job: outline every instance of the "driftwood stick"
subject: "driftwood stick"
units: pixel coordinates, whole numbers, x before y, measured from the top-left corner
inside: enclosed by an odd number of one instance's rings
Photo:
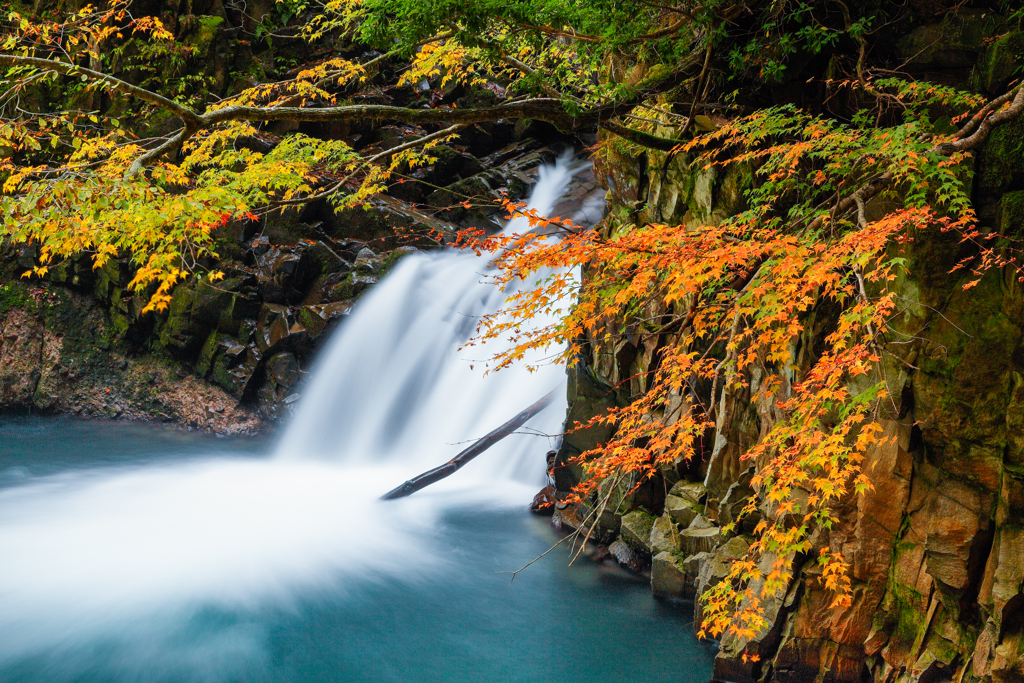
[[[553,390],[522,411],[498,428],[492,431],[461,452],[448,462],[407,481],[383,496],[381,500],[390,500],[405,497],[449,476],[496,443],[516,430],[551,403],[558,389]]]

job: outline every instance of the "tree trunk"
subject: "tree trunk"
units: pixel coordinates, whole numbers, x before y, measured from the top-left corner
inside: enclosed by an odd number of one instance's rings
[[[554,389],[495,430],[480,439],[446,463],[407,481],[383,496],[381,500],[390,500],[405,497],[449,476],[496,443],[513,432],[550,404],[559,389]]]

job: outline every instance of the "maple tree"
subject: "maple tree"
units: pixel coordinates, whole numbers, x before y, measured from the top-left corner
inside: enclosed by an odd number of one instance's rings
[[[638,225],[610,218],[597,233],[532,215],[537,232],[496,236],[463,233],[459,244],[493,254],[497,285],[539,274],[540,285],[516,295],[502,313],[483,320],[480,334],[514,341],[497,365],[519,362],[528,348],[565,343],[564,361],[572,362],[583,339],[609,340],[625,334],[670,335],[636,401],[594,419],[617,428],[611,441],[580,457],[589,477],[576,490],[600,514],[612,494],[601,482],[654,476],[662,466],[694,456],[725,405],[724,391],[746,386],[779,417],[745,457],[758,465],[748,512],[762,511],[751,552],[704,599],[704,634],[751,637],[767,625],[760,606],[790,583],[794,556],[812,551],[812,530],[834,524],[834,502],[869,485],[858,465],[877,440],[887,392],[879,374],[896,305],[890,286],[903,267],[898,245],[936,230],[954,231],[975,248],[964,268],[1014,267],[1012,258],[976,226],[969,193],[968,158],[994,127],[1022,113],[1024,96],[1019,85],[987,103],[974,94],[872,71],[867,40],[879,26],[896,21],[881,8],[853,10],[841,2],[630,2],[329,0],[305,16],[298,31],[313,44],[377,45],[379,53],[343,57],[335,50],[284,79],[257,83],[216,102],[190,91],[145,86],[111,72],[111,57],[130,43],[153,59],[175,59],[183,48],[155,17],[135,17],[126,1],[42,19],[11,11],[0,28],[0,66],[6,69],[0,101],[0,229],[7,240],[38,246],[37,277],[64,258],[90,252],[97,267],[113,257],[129,257],[135,266],[131,287],[150,296],[148,309],[165,309],[173,287],[191,274],[218,278],[202,261],[214,256],[217,227],[325,197],[339,208],[357,206],[384,189],[399,170],[433,162],[430,150],[474,123],[506,118],[542,119],[566,131],[597,126],[603,133],[597,156],[618,145],[662,150],[693,168],[742,168],[751,178],[744,212],[709,225]],[[411,108],[358,102],[360,92],[377,78],[382,64],[408,60],[400,86],[434,78],[441,87],[500,84],[497,104]],[[265,124],[282,121],[329,122],[364,118],[403,122],[419,127],[409,140],[387,150],[363,154],[344,142],[302,135],[268,136]],[[795,58],[827,64],[819,81],[848,102],[842,117],[785,106],[750,105],[779,83]],[[831,320],[822,349],[805,373],[793,369],[793,341],[805,331],[808,315],[828,302]],[[44,83],[80,88],[74,106],[34,114],[20,103]],[[827,550],[820,555],[824,580],[840,603],[850,598],[845,558]],[[172,131],[139,139],[136,130],[156,111],[177,121]],[[555,311],[558,322],[533,330],[528,322]],[[965,114],[957,130],[939,115],[950,110]],[[270,140],[259,150],[244,141]],[[102,91],[114,104],[96,105]]]
[[[748,210],[713,225],[642,225],[619,231],[612,223],[599,233],[579,229],[570,222],[527,214],[536,231],[488,237],[467,233],[463,237],[469,247],[494,254],[497,286],[544,274],[542,286],[515,294],[504,310],[482,321],[482,338],[505,337],[517,342],[497,358],[499,367],[521,361],[528,349],[564,343],[563,361],[572,362],[587,340],[610,341],[628,332],[636,336],[670,334],[638,398],[575,428],[611,423],[616,429],[613,439],[577,457],[588,477],[576,487],[577,501],[591,501],[588,536],[615,493],[606,480],[641,482],[678,462],[700,457],[700,442],[723,406],[728,388],[752,388],[755,401],[770,405],[779,418],[763,438],[741,457],[758,465],[744,514],[762,513],[748,556],[732,564],[729,575],[704,596],[702,635],[752,638],[769,626],[761,606],[787,589],[793,576],[793,557],[813,551],[812,533],[837,523],[833,506],[845,495],[865,491],[871,482],[859,468],[867,449],[880,443],[887,396],[882,360],[893,337],[889,321],[898,307],[892,285],[904,263],[897,246],[940,230],[953,232],[975,248],[957,268],[972,268],[971,288],[989,267],[1018,268],[1014,254],[990,245],[996,234],[979,231],[970,199],[969,151],[984,141],[993,127],[1024,113],[1024,90],[1021,86],[987,104],[967,93],[890,83],[894,96],[908,103],[935,98],[977,110],[958,131],[934,133],[924,108],[891,128],[840,123],[785,107],[764,109],[678,146],[677,154],[692,154],[693,169],[751,164],[758,181],[747,191]],[[794,343],[805,331],[809,314],[826,303],[836,307],[821,350],[806,373],[795,372]],[[834,592],[834,605],[849,604],[850,586],[846,559],[826,546],[818,554],[825,586]],[[531,328],[531,319],[563,310],[556,324]],[[869,220],[865,204],[875,198],[891,207]]]

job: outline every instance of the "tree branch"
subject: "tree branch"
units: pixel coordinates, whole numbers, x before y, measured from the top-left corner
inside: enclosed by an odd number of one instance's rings
[[[124,179],[129,179],[139,174],[147,164],[158,159],[168,152],[183,144],[193,133],[187,125],[178,131],[173,137],[165,141],[157,147],[141,155],[135,159],[124,175]]]
[[[384,151],[366,159],[364,163],[371,164],[385,159],[392,155],[431,141],[440,138],[455,134],[470,124],[457,124],[431,134],[420,137],[411,141]],[[356,174],[352,173],[337,181],[326,189],[315,194],[299,198],[272,202],[275,206],[298,205],[329,197],[344,187]]]
[[[84,76],[112,90],[160,107],[182,120],[184,127],[173,137],[146,153],[129,168],[126,178],[138,174],[145,166],[185,142],[199,130],[230,121],[262,122],[277,121],[318,122],[333,122],[363,119],[385,119],[414,124],[434,123],[469,124],[511,118],[529,118],[548,122],[565,132],[594,125],[628,112],[648,95],[652,87],[662,87],[671,82],[695,60],[684,60],[677,69],[635,89],[632,95],[623,100],[598,105],[578,114],[571,114],[565,110],[561,99],[553,97],[527,99],[488,107],[459,109],[454,108],[414,109],[387,105],[348,105],[315,107],[231,105],[199,114],[187,107],[156,93],[94,70],[63,61],[0,52],[0,65],[32,67],[62,74]]]
[[[188,126],[201,127],[202,123],[201,117],[189,108],[163,96],[95,70],[62,61],[28,56],[0,53],[0,65],[13,66],[28,66],[73,76],[85,76],[97,83],[105,85],[112,90],[131,96],[164,109],[175,115]]]
[[[446,463],[409,480],[383,496],[381,500],[391,500],[408,496],[415,492],[452,474],[477,456],[514,431],[550,404],[559,389],[554,389],[495,430],[489,433]]]
[[[941,143],[931,148],[928,152],[946,156],[975,149],[984,142],[995,127],[1007,121],[1017,118],[1024,110],[1024,83],[983,107],[962,130],[954,141]],[[859,207],[878,194],[890,184],[894,176],[893,171],[887,171],[876,178],[862,185],[849,195],[839,201],[833,211],[820,215],[808,224],[806,231],[811,232],[820,229],[828,215],[841,215],[855,208]],[[1010,106],[997,112],[998,107],[1012,99]],[[973,134],[967,134],[976,126]]]
[[[613,121],[603,121],[598,125],[609,132],[641,146],[662,151],[670,151],[686,141],[658,136],[628,127]]]

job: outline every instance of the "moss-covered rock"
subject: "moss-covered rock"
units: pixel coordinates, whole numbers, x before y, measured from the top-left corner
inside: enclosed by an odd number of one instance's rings
[[[986,39],[997,33],[1004,19],[991,11],[979,10],[961,10],[946,14],[942,21],[917,27],[898,41],[897,51],[906,66],[912,69],[971,69],[985,45]]]
[[[1020,76],[1019,70],[1024,64],[1024,31],[1012,31],[998,37],[988,45],[977,64],[975,68],[975,79],[977,87],[989,93],[998,93],[1015,75]]]
[[[642,510],[635,510],[622,516],[620,533],[621,539],[635,551],[643,554],[647,557],[651,557],[651,532],[656,520],[654,516]]]
[[[984,197],[999,196],[1011,188],[1018,188],[1024,185],[1024,118],[1019,118],[995,129],[981,149],[978,158],[974,189],[975,193]]]
[[[692,596],[694,592],[693,583],[694,577],[687,573],[685,561],[676,554],[671,552],[664,551],[658,553],[652,558],[651,575],[651,588],[654,595],[663,598],[678,600]]]

